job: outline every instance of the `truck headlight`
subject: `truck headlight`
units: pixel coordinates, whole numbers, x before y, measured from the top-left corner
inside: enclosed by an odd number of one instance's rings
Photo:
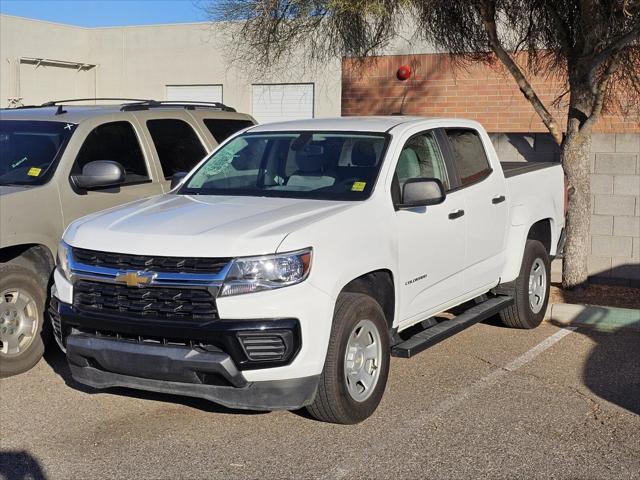
[[[311,267],[312,251],[310,247],[307,249],[280,254],[234,259],[218,296],[229,296],[268,290],[293,285],[301,282],[307,278]]]
[[[69,264],[69,260],[72,254],[70,246],[63,241],[61,241],[58,248],[56,262],[57,267],[66,279],[70,281],[71,277],[71,273]]]

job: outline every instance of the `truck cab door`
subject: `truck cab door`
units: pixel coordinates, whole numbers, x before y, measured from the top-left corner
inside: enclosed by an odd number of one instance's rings
[[[162,185],[158,182],[156,170],[150,163],[151,159],[147,155],[148,150],[140,140],[140,136],[133,124],[127,120],[113,120],[105,123],[93,124],[85,122],[79,126],[76,135],[83,139],[79,145],[75,145],[75,152],[68,151],[73,161],[66,169],[61,171],[62,178],[59,183],[61,203],[65,227],[79,217],[122,204],[162,193]],[[81,172],[84,165],[95,160],[112,160],[118,162],[126,172],[125,182],[121,186],[89,190],[80,189],[73,184],[70,176]],[[82,134],[81,127],[86,135]]]
[[[439,306],[454,299],[463,293],[464,287],[462,279],[465,265],[466,229],[465,200],[463,192],[449,192],[442,204],[397,210],[395,214],[396,227],[398,234],[398,249],[400,293],[400,323],[411,324],[427,314],[436,313]],[[400,152],[395,169],[391,191],[395,206],[399,204],[404,184],[410,178],[439,178],[447,190],[451,190],[451,182],[438,136],[433,129],[412,135],[404,144]]]
[[[469,292],[496,285],[505,260],[504,256],[508,213],[508,205],[506,183],[496,156],[493,151],[489,152],[485,145],[490,145],[488,136],[470,128],[445,128],[445,132],[457,174],[458,189],[464,196],[467,227],[467,238],[466,265],[464,282]]]

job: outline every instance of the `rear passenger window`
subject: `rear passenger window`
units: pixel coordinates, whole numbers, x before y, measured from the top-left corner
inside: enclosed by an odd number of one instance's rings
[[[201,160],[205,157],[206,151],[193,128],[185,121],[177,119],[156,119],[147,121],[147,126],[153,141],[162,167],[163,173],[166,179],[171,178],[174,173],[181,172],[188,172]]]
[[[462,186],[466,186],[474,183],[488,176],[491,170],[484,148],[478,132],[468,129],[445,129],[454,154],[454,157]]]
[[[110,160],[118,162],[124,168],[126,175],[124,184],[140,183],[150,180],[143,153],[133,126],[127,120],[102,124],[93,129],[87,136],[78,154],[72,170],[72,174],[79,174],[87,163],[99,160]]]
[[[217,119],[203,119],[205,125],[219,144],[235,133],[240,130],[254,125],[254,123],[249,120],[218,119]]]

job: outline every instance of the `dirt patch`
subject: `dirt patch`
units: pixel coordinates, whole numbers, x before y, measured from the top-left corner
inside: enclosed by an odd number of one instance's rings
[[[569,291],[565,291],[561,289],[559,284],[552,284],[550,291],[550,303],[564,303],[594,305],[623,308],[640,309],[640,288],[602,285],[591,285],[579,292]]]

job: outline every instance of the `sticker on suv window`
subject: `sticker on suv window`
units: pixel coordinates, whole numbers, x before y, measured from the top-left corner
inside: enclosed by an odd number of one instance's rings
[[[27,157],[23,157],[23,158],[12,164],[11,163],[11,167],[12,169],[17,167],[23,163],[27,160]]]
[[[364,190],[366,186],[366,182],[359,181],[355,181],[357,182],[354,182],[351,188],[351,191],[360,192],[364,191]]]
[[[28,170],[27,174],[28,176],[32,176],[35,177],[39,176],[41,172],[41,168],[33,167],[32,167]]]

